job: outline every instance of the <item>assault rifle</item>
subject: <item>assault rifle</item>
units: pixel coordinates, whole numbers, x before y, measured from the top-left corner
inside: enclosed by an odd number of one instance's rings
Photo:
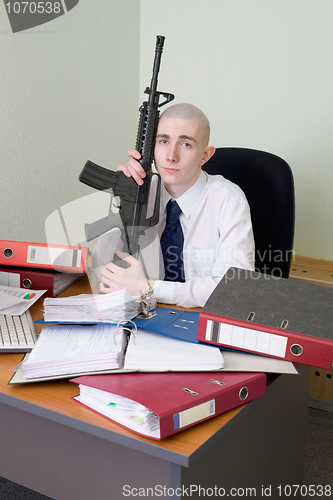
[[[155,225],[159,222],[160,199],[160,176],[152,172],[152,167],[160,107],[174,99],[174,94],[157,91],[158,72],[165,38],[161,36],[157,36],[151,84],[144,92],[149,95],[148,101],[143,102],[140,108],[140,117],[136,144],[136,148],[141,154],[140,163],[146,173],[144,183],[141,187],[131,178],[126,177],[122,172],[115,172],[97,165],[90,161],[86,163],[79,177],[80,181],[96,189],[111,192],[111,202],[108,216],[90,224],[85,224],[86,241],[90,241],[115,227],[119,227],[122,232],[122,237],[124,244],[123,250],[138,258],[139,250],[139,238],[147,228]],[[147,209],[151,191],[155,191],[155,199],[153,203],[154,208],[151,216],[147,218]],[[115,217],[115,211],[119,213],[121,221],[119,225],[119,217]],[[166,99],[159,104],[160,96]]]

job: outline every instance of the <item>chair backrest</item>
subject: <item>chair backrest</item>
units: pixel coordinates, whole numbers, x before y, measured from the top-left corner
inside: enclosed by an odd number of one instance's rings
[[[209,174],[220,174],[236,184],[242,189],[248,201],[250,208],[256,249],[255,260],[255,269],[263,273],[288,278],[293,254],[293,245],[295,221],[295,201],[293,175],[290,167],[282,158],[267,152],[243,148],[217,148],[215,153],[212,157],[202,168]]]

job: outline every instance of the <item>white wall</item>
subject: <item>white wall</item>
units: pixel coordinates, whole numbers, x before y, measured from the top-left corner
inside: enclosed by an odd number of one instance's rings
[[[212,131],[211,142],[216,146],[235,146],[266,150],[283,157],[292,167],[296,188],[296,223],[295,246],[296,254],[313,258],[333,260],[333,235],[332,226],[333,204],[333,31],[333,2],[329,0],[198,0],[141,0],[141,60],[140,73],[141,89],[149,83],[156,34],[166,36],[158,89],[176,94],[176,102],[191,102],[203,109],[210,119]]]
[[[13,34],[6,13],[4,3],[0,4],[0,177],[1,194],[0,207],[0,239],[23,240],[41,242],[46,241],[44,225],[49,215],[62,206],[95,191],[78,182],[78,176],[87,159],[114,170],[125,159],[127,149],[135,145],[138,118],[139,86],[139,2],[131,0],[82,0],[71,11],[53,21],[35,28]],[[85,201],[78,210],[89,208]]]
[[[333,3],[329,0],[189,0],[141,0],[141,4],[135,0],[81,0],[73,10],[49,23],[14,35],[11,31],[4,4],[0,3],[0,156],[0,239],[45,241],[45,221],[56,209],[93,192],[76,180],[86,160],[90,159],[108,168],[115,168],[123,161],[126,150],[135,144],[139,104],[143,98],[143,90],[150,82],[156,34],[166,35],[158,89],[175,93],[177,102],[188,101],[200,106],[211,119],[213,144],[217,146],[251,147],[270,151],[285,158],[293,169],[296,187],[296,221],[295,252],[300,255],[333,260],[333,235],[331,217],[333,213],[333,143],[332,139],[333,123],[333,61]]]

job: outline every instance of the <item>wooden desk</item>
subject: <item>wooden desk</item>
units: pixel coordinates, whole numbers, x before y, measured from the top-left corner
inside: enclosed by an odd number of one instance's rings
[[[203,494],[194,493],[194,488],[224,488],[226,497],[231,488],[256,488],[256,497],[261,498],[261,487],[272,487],[270,498],[281,498],[276,487],[280,485],[302,484],[310,369],[299,366],[302,376],[288,375],[278,376],[270,385],[265,396],[162,441],[154,441],[127,431],[71,400],[78,392],[76,385],[66,381],[7,386],[13,369],[21,360],[20,354],[2,354],[0,358],[0,434],[1,444],[0,475],[58,500],[105,500],[122,499],[133,488],[159,488],[151,498],[180,498],[170,494],[178,488],[192,488],[192,498],[202,498]],[[66,291],[67,296],[83,291],[88,281],[82,281]],[[33,309],[34,320],[41,316],[41,305],[37,304]],[[160,491],[165,491],[167,495],[159,495]],[[133,492],[139,497],[139,489]]]

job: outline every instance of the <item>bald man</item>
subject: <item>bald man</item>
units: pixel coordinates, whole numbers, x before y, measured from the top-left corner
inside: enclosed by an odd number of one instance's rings
[[[162,187],[159,223],[153,228],[148,229],[140,242],[144,264],[127,254],[117,251],[118,256],[129,264],[129,268],[122,268],[110,262],[116,247],[114,243],[114,234],[112,230],[101,237],[93,252],[93,266],[100,270],[100,290],[105,294],[125,287],[130,294],[135,296],[146,291],[153,295],[158,302],[174,304],[186,307],[203,306],[219,281],[230,267],[253,269],[254,244],[249,207],[245,196],[238,186],[218,175],[211,176],[203,171],[202,167],[214,154],[215,148],[209,145],[210,129],[209,121],[203,112],[193,105],[183,103],[171,106],[161,114],[158,126],[154,156],[155,166],[162,180]],[[166,278],[160,242],[166,223],[166,208],[170,200],[176,200],[181,211],[179,219],[184,239],[182,256],[184,276],[180,277],[175,265],[174,278]],[[127,177],[132,176],[140,186],[144,181],[145,173],[138,161],[141,156],[136,150],[129,150],[127,164],[118,167]]]

